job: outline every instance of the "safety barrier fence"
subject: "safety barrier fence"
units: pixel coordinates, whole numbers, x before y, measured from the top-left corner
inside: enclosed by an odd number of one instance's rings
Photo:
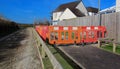
[[[56,59],[48,48],[46,44],[45,43],[38,34],[35,30],[34,28],[33,31],[34,35],[36,38],[37,42],[40,48],[41,46],[42,50],[41,54],[42,58],[45,58],[46,54],[50,60],[52,64],[54,69],[63,69],[63,67],[61,65]]]

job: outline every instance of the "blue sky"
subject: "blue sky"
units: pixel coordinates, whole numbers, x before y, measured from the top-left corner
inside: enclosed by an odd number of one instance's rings
[[[0,3],[0,15],[1,15],[10,20],[20,23],[33,23],[35,19],[49,19],[50,21],[51,12],[61,4],[70,2],[75,1],[77,0],[1,0]],[[104,9],[111,6],[115,5],[115,1],[117,0],[101,0],[101,9]],[[86,7],[89,6],[96,7],[97,9],[98,5],[98,0],[83,0],[83,2]]]

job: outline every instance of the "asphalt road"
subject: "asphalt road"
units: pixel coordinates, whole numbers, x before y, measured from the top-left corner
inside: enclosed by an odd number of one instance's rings
[[[81,46],[60,46],[59,49],[64,53],[71,59],[81,67],[85,69],[120,69],[120,55],[118,55],[108,52],[92,46],[83,46],[85,47]]]
[[[1,41],[0,42],[0,69],[42,69],[42,66],[40,60],[38,56],[38,52],[35,46],[36,46],[36,43],[34,39],[33,40],[33,36],[32,29],[30,28],[26,28],[28,29],[21,30],[6,38]]]

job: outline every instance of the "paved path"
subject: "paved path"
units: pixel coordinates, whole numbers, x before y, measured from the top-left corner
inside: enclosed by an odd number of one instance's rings
[[[76,46],[60,46],[59,49],[61,50],[70,58],[81,67],[85,69],[120,69],[120,56],[118,55],[113,54],[109,52],[104,51],[95,47],[89,46],[84,47],[80,46],[82,47]]]
[[[42,66],[40,60],[38,56],[37,48],[35,47],[36,45],[35,40],[33,38],[32,29],[30,28],[26,28],[28,29],[21,30],[12,35],[10,35],[10,36],[6,38],[1,41],[0,42],[0,69],[42,69]]]

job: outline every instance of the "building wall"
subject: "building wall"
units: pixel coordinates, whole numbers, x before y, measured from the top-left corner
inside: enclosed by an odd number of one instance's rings
[[[63,12],[53,12],[53,21],[58,21]]]
[[[120,0],[116,0],[116,12],[120,12]]]
[[[76,18],[77,16],[71,12],[71,9],[70,11],[67,7],[66,9],[60,17],[60,21],[68,19]]]
[[[112,13],[116,12],[116,6],[112,6],[112,7],[107,8],[100,11],[100,14],[105,14]]]
[[[88,12],[89,16],[92,16],[96,14],[92,12]]]
[[[80,2],[77,6],[76,8],[78,9],[87,16],[88,16],[88,14],[87,10],[82,2]]]

